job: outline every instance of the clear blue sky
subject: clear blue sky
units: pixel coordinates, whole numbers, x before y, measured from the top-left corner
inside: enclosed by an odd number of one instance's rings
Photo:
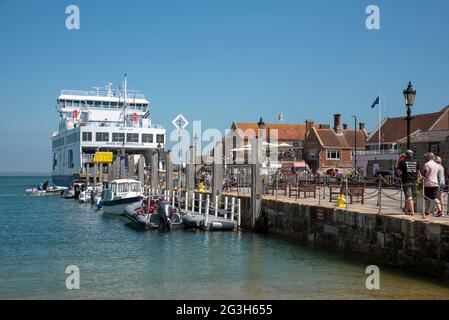
[[[388,116],[402,115],[405,109],[401,93],[410,79],[418,91],[413,112],[420,113],[438,110],[449,103],[449,0],[416,1],[406,0],[274,1],[257,0],[105,1],[96,0],[40,1],[0,0],[0,109],[2,113],[0,120],[0,171],[50,171],[51,132],[57,128],[57,114],[53,106],[61,89],[88,89],[94,86],[103,86],[110,80],[116,87],[126,71],[130,87],[142,90],[151,101],[154,122],[161,123],[171,130],[171,119],[181,111],[189,120],[203,120],[203,128],[228,128],[233,120],[256,122],[261,114],[267,122],[276,121],[276,114],[284,112],[285,122],[303,122],[308,118],[331,124],[333,112],[343,113],[343,122],[353,123],[349,115],[356,113],[371,131],[377,125],[377,112],[369,107],[380,91],[385,99]],[[65,7],[70,4],[78,5],[81,12],[81,30],[70,31],[65,28]],[[365,8],[371,4],[379,5],[381,12],[381,30],[366,30],[365,25]]]

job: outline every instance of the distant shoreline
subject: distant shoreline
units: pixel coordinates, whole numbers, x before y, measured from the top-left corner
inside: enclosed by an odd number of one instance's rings
[[[19,171],[15,172],[0,172],[0,177],[21,176],[19,177],[32,176],[51,176],[51,173],[45,172],[24,172]]]

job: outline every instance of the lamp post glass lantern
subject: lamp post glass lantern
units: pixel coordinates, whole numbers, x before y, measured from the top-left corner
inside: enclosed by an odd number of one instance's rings
[[[407,87],[403,92],[404,97],[407,110],[407,115],[406,119],[407,123],[407,150],[411,150],[410,133],[410,124],[412,119],[411,115],[411,111],[416,95],[416,90],[414,90],[411,81],[409,81],[409,83]]]

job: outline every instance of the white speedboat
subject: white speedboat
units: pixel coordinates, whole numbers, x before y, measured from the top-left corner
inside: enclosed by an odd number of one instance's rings
[[[42,186],[26,189],[25,191],[27,195],[47,196],[50,195],[60,195],[67,189],[66,187],[56,186],[45,186],[40,185]]]
[[[101,192],[101,196],[99,201],[97,205],[99,209],[103,209],[104,213],[123,215],[126,207],[131,204],[142,200],[142,189],[140,181],[135,180],[131,179],[120,179],[111,181],[110,188],[105,189]]]
[[[84,190],[80,193],[79,198],[79,202],[82,203],[89,203],[92,201],[92,197],[94,197],[96,193],[100,194],[103,188],[103,186],[101,185],[90,185]]]

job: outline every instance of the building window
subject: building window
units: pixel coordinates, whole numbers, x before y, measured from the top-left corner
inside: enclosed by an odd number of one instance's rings
[[[341,152],[340,150],[334,149],[328,149],[327,152],[327,159],[330,160],[340,160]]]
[[[142,134],[142,142],[145,143],[153,143],[153,134]]]
[[[163,144],[164,142],[164,134],[157,134],[156,137],[156,143],[160,143]]]
[[[73,151],[74,150],[70,149],[68,151],[68,167],[70,168],[74,168],[74,164]]]
[[[115,142],[124,142],[125,140],[125,134],[123,133],[112,133],[112,141]]]
[[[54,153],[53,156],[53,169],[54,171],[57,167],[57,153]]]
[[[96,141],[99,142],[109,142],[109,133],[105,132],[97,132],[96,135]]]
[[[431,151],[434,155],[438,155],[439,153],[439,145],[437,144],[431,144],[429,150],[430,148],[430,153]]]
[[[309,150],[309,160],[315,160],[317,159],[316,154],[316,150]]]
[[[83,132],[82,135],[82,140],[85,141],[92,141],[92,132]]]
[[[129,142],[139,142],[139,134],[135,133],[127,133],[126,138],[128,143]]]

